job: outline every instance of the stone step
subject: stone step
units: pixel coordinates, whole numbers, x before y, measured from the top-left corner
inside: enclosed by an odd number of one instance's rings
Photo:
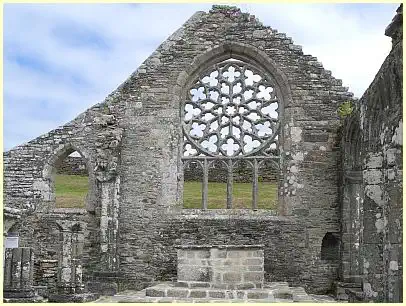
[[[212,299],[202,298],[198,299],[186,298],[155,297],[125,296],[106,296],[94,302],[99,303],[273,303],[284,302],[282,303],[303,302],[315,303],[322,302],[322,303],[329,302],[336,302],[333,298],[328,297],[315,299],[308,296],[306,298],[300,299],[259,299]]]
[[[105,299],[101,299],[95,302],[98,303],[274,303],[272,302],[278,303],[282,302],[286,303],[290,303],[294,302],[293,300],[275,299],[255,299],[251,300],[235,299],[231,300],[221,299],[190,299],[168,298],[146,297],[142,298],[138,297],[129,297],[118,299],[113,298],[115,297],[106,297]],[[309,301],[314,303],[314,300]]]
[[[98,303],[147,303],[151,302],[166,303],[178,302],[189,303],[217,303],[221,302],[225,303],[236,302],[248,303],[277,302],[307,302],[311,303],[320,302],[335,302],[334,298],[329,296],[317,295],[308,295],[302,287],[288,287],[288,283],[266,283],[263,289],[235,290],[208,288],[180,288],[175,286],[175,283],[169,282],[165,282],[139,291],[127,290],[119,293],[114,296],[105,296],[96,301]],[[183,292],[177,294],[180,296],[168,296],[168,290],[178,290]],[[169,295],[173,294],[173,291],[169,291]],[[212,292],[211,296],[209,292]],[[151,294],[156,296],[150,296]]]
[[[170,286],[188,288],[204,288],[225,289],[232,290],[236,289],[241,290],[251,289],[260,288],[260,289],[265,288],[290,287],[287,282],[276,282],[260,284],[256,283],[241,283],[231,284],[203,282],[187,281],[189,282],[178,281],[173,283],[167,282],[164,284],[170,284]]]
[[[205,299],[203,298],[224,299],[292,299],[294,294],[290,288],[286,287],[257,289],[237,290],[206,288],[196,288],[192,289],[190,288],[174,287],[166,285],[157,285],[146,289],[146,297],[161,297],[182,298]]]
[[[202,282],[178,282],[180,281],[173,283],[174,287],[189,288],[206,288],[223,289],[227,289],[231,290],[236,289],[249,289],[262,288],[264,284],[257,283],[259,284],[251,283],[227,284],[222,283],[218,284],[216,283]]]
[[[347,301],[348,299],[348,295],[346,292],[347,289],[352,289],[361,290],[361,285],[360,283],[340,282],[336,282],[335,285],[335,296],[337,300],[342,301]]]

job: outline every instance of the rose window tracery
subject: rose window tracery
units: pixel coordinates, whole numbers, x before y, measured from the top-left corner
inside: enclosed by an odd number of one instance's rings
[[[279,102],[274,83],[266,73],[251,65],[240,60],[230,59],[217,64],[197,78],[189,90],[183,109],[184,156],[204,156],[233,157],[253,155],[269,156],[278,147],[279,115]]]

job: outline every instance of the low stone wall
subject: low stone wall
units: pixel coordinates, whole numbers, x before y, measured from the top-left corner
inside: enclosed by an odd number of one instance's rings
[[[230,245],[218,246],[206,246],[180,246],[177,252],[178,263],[177,276],[179,282],[206,282],[220,284],[253,284],[261,289],[264,281],[264,254],[262,245],[246,245],[234,246]]]
[[[50,292],[54,292],[56,288],[57,278],[58,260],[53,260],[41,259],[43,260],[38,260],[34,263],[35,267],[34,272],[34,284],[41,286],[46,286],[49,293]]]
[[[253,172],[252,168],[245,166],[241,165],[234,168],[233,177],[234,182],[243,183],[251,183],[253,180]],[[198,165],[191,162],[184,170],[184,181],[202,181],[203,174],[202,169]],[[208,178],[209,182],[216,182],[227,183],[227,170],[223,167],[217,165],[210,168]],[[268,182],[276,182],[278,178],[278,174],[275,170],[267,168],[268,169],[259,169],[259,181]]]
[[[120,270],[125,277],[119,280],[119,290],[134,289],[140,290],[156,282],[178,280],[177,271],[177,250],[174,246],[185,245],[264,245],[264,282],[288,282],[290,286],[302,286],[311,293],[325,293],[332,289],[333,281],[337,279],[338,261],[320,260],[320,250],[323,237],[326,233],[318,233],[305,227],[303,218],[296,218],[276,216],[276,211],[262,210],[255,211],[238,209],[234,210],[220,209],[203,211],[198,209],[188,209],[164,217],[160,215],[152,215],[154,222],[140,230],[137,236],[129,238],[118,251],[120,255]],[[157,257],[153,254],[162,254]]]
[[[58,166],[57,169],[57,173],[60,174],[73,175],[77,175],[88,176],[88,173],[85,161],[83,158],[79,157],[73,157],[69,156],[63,160]]]

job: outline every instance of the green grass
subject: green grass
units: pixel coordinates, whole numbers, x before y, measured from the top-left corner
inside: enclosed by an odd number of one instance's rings
[[[85,202],[88,191],[88,176],[69,175],[57,174],[55,178],[56,207],[57,208],[85,208]]]
[[[88,176],[68,175],[57,174],[55,180],[56,204],[56,208],[85,208],[85,203],[88,190]],[[258,209],[276,209],[277,197],[277,184],[268,182],[258,182]],[[233,208],[252,208],[252,183],[233,183]],[[221,183],[209,182],[208,189],[208,208],[213,209],[219,209],[226,208],[226,183]],[[202,197],[201,192],[202,186],[202,182],[184,182],[184,208],[193,208],[197,209],[201,208],[201,201]]]
[[[258,182],[258,209],[277,209],[277,184],[269,182]],[[233,183],[233,208],[252,208],[252,183]],[[209,182],[208,187],[208,208],[213,209],[219,209],[226,208],[226,183],[221,183]],[[201,203],[202,199],[201,191],[202,187],[202,182],[185,182],[184,185],[184,195],[183,193],[184,208],[194,208],[198,209],[202,207]]]

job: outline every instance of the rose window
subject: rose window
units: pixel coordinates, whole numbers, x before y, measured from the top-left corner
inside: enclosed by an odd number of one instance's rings
[[[278,91],[276,86],[271,77],[264,71],[245,62],[234,59],[229,59],[213,66],[195,79],[187,90],[187,95],[181,112],[184,142],[183,144],[184,194],[184,206],[191,208],[199,206],[195,198],[196,189],[195,184],[197,179],[202,181],[200,207],[204,209],[217,208],[272,208],[276,200],[277,191],[271,194],[265,193],[273,188],[277,189],[278,183],[277,174],[280,169],[280,157],[278,151],[278,136],[280,128],[280,115]],[[218,198],[217,190],[226,189],[226,198]],[[252,192],[246,193],[237,193],[248,188],[252,188]]]
[[[279,116],[279,103],[275,85],[267,74],[247,63],[238,60],[230,59],[214,66],[199,77],[190,88],[183,109],[184,157],[202,156],[235,157],[252,155],[270,156],[278,146]]]

